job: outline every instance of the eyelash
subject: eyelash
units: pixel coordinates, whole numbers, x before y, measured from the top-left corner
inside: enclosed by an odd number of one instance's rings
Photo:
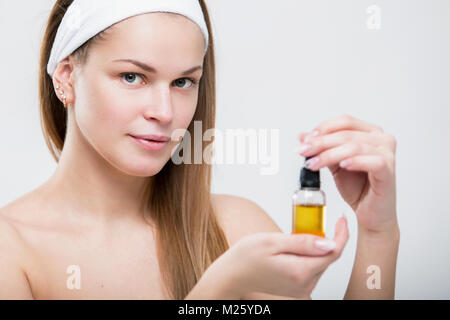
[[[146,81],[145,75],[139,73],[127,72],[125,73],[121,73],[120,76],[122,79],[127,75],[136,75],[140,77]],[[189,88],[187,88],[184,90],[191,89],[197,86],[198,82],[196,79],[187,77],[185,78],[179,78],[182,79],[187,79],[191,81],[193,83],[191,87]],[[179,80],[178,78],[177,80]],[[181,89],[183,89],[182,87]]]

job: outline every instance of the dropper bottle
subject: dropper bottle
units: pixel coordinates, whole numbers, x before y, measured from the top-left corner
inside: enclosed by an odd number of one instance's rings
[[[303,166],[300,173],[299,186],[300,188],[294,192],[292,199],[293,199],[292,226],[292,233],[304,233],[313,234],[321,237],[325,237],[326,227],[326,200],[325,193],[320,188],[320,170],[313,171]],[[305,157],[305,163],[310,157]]]

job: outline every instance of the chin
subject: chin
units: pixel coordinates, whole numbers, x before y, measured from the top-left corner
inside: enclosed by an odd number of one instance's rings
[[[161,171],[165,164],[166,163],[152,163],[151,161],[147,161],[147,163],[142,163],[142,160],[139,165],[133,164],[129,164],[125,170],[121,170],[123,171],[129,175],[139,177],[148,177],[153,176],[157,174]]]

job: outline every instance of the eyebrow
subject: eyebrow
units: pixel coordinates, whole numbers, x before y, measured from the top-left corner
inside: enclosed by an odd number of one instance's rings
[[[131,63],[150,73],[157,73],[157,70],[151,66],[139,61],[131,59],[116,59],[118,60],[113,60],[113,62],[126,62]],[[202,66],[198,66],[191,68],[183,72],[182,75],[189,75],[193,73],[198,70],[202,70],[203,69]]]

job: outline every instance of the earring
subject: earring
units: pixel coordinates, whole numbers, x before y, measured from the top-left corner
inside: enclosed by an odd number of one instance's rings
[[[66,108],[66,97],[63,90],[61,89],[60,91],[60,88],[59,83],[56,87],[57,90],[59,90],[59,92],[61,96],[61,97],[63,100],[64,108]]]

